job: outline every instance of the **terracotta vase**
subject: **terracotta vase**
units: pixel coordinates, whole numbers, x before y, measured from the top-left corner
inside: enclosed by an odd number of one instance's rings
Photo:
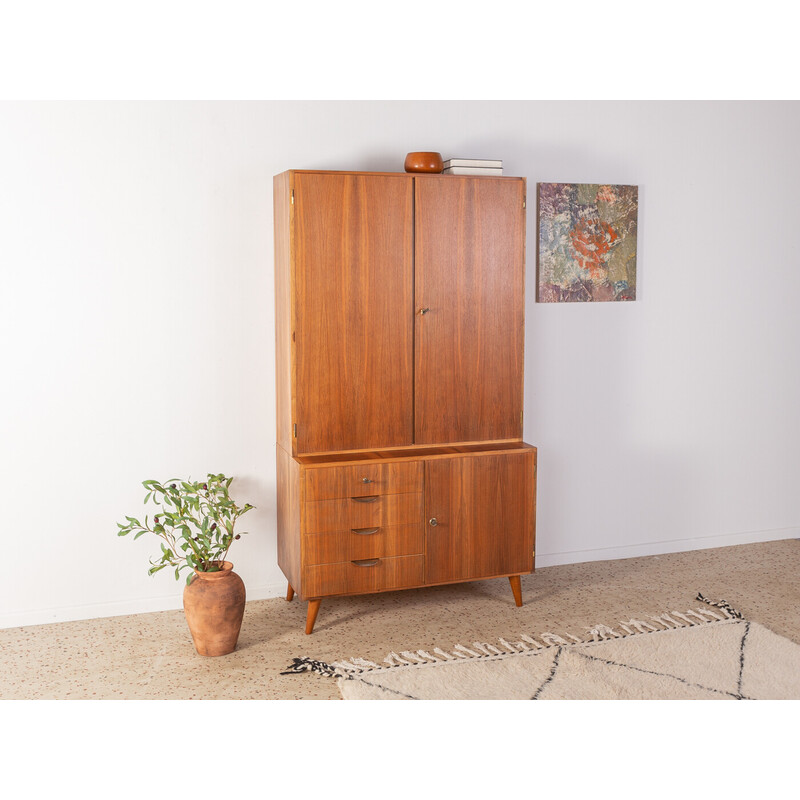
[[[244,583],[240,577],[232,571],[233,563],[224,561],[219,572],[200,572],[195,569],[195,578],[184,588],[183,601],[186,619],[197,651],[202,656],[219,656],[229,654],[235,650],[244,613],[246,596]]]
[[[439,152],[409,152],[406,157],[404,165],[405,172],[441,173],[443,169],[443,161]]]

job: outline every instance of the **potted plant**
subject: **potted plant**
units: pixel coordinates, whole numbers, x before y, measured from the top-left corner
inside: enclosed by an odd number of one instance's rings
[[[160,538],[161,555],[158,560],[151,559],[150,576],[167,567],[174,568],[175,579],[179,579],[183,570],[189,570],[183,596],[185,614],[197,653],[206,656],[226,655],[235,649],[244,613],[246,595],[243,582],[226,559],[230,545],[244,534],[233,532],[238,517],[255,507],[247,503],[240,507],[229,497],[229,488],[233,479],[221,474],[208,474],[205,481],[185,481],[174,479],[162,483],[146,479],[142,484],[147,491],[144,503],[153,502],[159,509],[151,521],[146,515],[143,524],[134,517],[126,516],[127,524],[117,523],[119,537],[134,533],[134,540],[148,532]]]

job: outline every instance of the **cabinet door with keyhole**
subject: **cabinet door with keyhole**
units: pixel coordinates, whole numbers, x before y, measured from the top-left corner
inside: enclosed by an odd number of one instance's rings
[[[535,451],[531,449],[522,452],[449,458],[426,461],[424,482],[426,531],[425,583],[431,584],[532,572],[533,567],[535,483]]]
[[[522,438],[523,339],[525,294],[524,256],[525,246],[525,180],[512,178],[417,176],[415,180],[415,351],[415,442],[421,444],[514,439]]]

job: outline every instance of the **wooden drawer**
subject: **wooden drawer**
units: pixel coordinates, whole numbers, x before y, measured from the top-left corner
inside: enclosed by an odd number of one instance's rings
[[[319,597],[328,595],[365,593],[404,588],[421,585],[423,581],[423,555],[413,555],[393,558],[371,559],[360,566],[350,561],[340,563],[305,567],[303,574],[303,593],[305,597]]]
[[[310,501],[376,495],[416,492],[422,491],[422,461],[413,462],[369,463],[362,465],[323,467],[305,470],[305,500]]]
[[[424,550],[424,533],[422,524],[376,527],[315,534],[304,537],[303,544],[303,562],[307,565],[330,564],[360,559],[382,558],[398,556],[421,554]]]
[[[405,493],[308,502],[304,503],[304,533],[309,534],[364,528],[381,527],[422,522],[423,506],[421,493]]]

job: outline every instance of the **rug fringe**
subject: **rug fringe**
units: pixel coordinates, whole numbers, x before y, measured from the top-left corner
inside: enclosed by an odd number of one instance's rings
[[[312,672],[328,677],[346,677],[365,672],[399,666],[415,666],[473,659],[483,659],[538,650],[624,638],[654,632],[694,627],[733,619],[742,620],[744,616],[723,600],[711,601],[698,592],[696,599],[720,610],[721,614],[704,607],[686,610],[682,612],[670,611],[657,616],[649,615],[648,621],[632,618],[626,621],[620,621],[617,629],[601,624],[588,628],[586,636],[581,638],[571,634],[565,634],[566,638],[550,632],[539,633],[538,640],[527,634],[520,634],[520,641],[510,641],[501,637],[496,644],[474,641],[469,648],[457,643],[449,653],[439,647],[433,648],[431,653],[425,650],[392,652],[383,660],[383,666],[361,658],[356,658],[328,663],[309,658],[294,658],[292,663],[282,674],[286,675]]]
[[[738,619],[744,619],[741,613],[730,606],[731,605],[724,600],[714,601],[708,599],[698,592],[696,599],[700,601],[716,607],[719,607],[727,616]]]

